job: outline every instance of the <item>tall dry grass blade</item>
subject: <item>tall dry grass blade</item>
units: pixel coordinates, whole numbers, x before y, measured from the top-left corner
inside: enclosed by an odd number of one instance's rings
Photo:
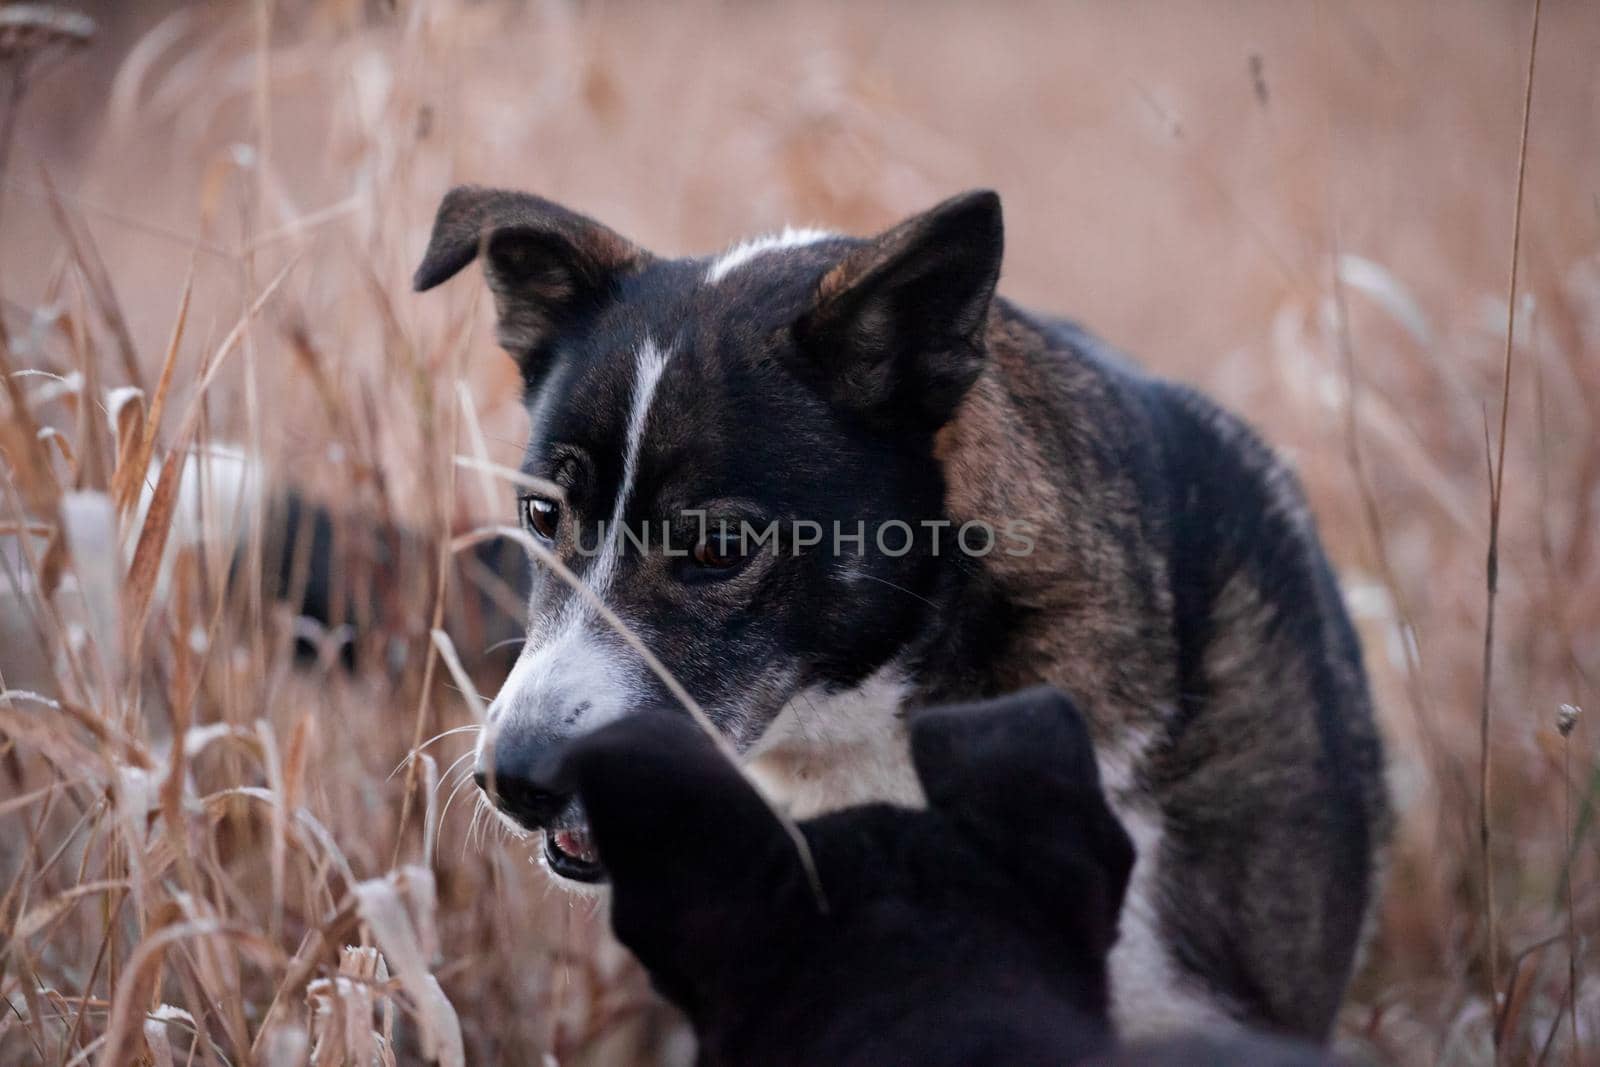
[[[0,314],[0,383],[4,387],[9,406],[6,416],[12,432],[6,437],[7,461],[13,468],[24,503],[36,518],[58,523],[59,519],[56,509],[60,488],[51,470],[47,444],[41,437],[41,426],[36,420],[16,367],[13,363],[10,337],[4,326],[4,316]]]
[[[248,326],[260,313],[300,260],[300,256],[297,252],[261,290],[218,347],[205,367],[200,379],[196,384],[186,425],[191,427],[198,422],[198,411],[202,400],[229,356],[238,346]],[[187,439],[187,434],[179,434],[179,441]]]
[[[341,950],[337,976],[315,980],[307,987],[307,1000],[312,1012],[312,1046],[308,1053],[311,1067],[393,1067],[392,1047],[393,1004],[385,989],[389,976],[385,961],[375,947],[347,945]],[[384,1030],[380,1033],[372,1029],[374,1009],[380,1000],[384,1017]]]
[[[1408,688],[1414,719],[1431,765],[1439,769],[1445,765],[1443,740],[1429,704],[1415,614],[1392,562],[1383,516],[1361,443],[1362,393],[1346,291],[1346,273],[1342,266],[1350,257],[1341,252],[1337,217],[1330,207],[1331,274],[1335,335],[1340,353],[1345,389],[1343,437],[1346,461],[1355,483],[1363,518],[1384,585],[1395,606],[1403,632],[1401,644],[1407,672]]]
[[[294,956],[289,962],[269,1002],[251,1047],[251,1056],[259,1056],[280,1012],[287,1010],[283,1005],[306,989],[318,965],[328,954],[328,946],[342,943],[357,922],[355,897],[347,895],[334,912],[320,926],[309,931]]]
[[[146,993],[145,971],[160,959],[169,945],[186,938],[211,935],[222,932],[222,924],[216,922],[173,924],[146,938],[135,951],[129,962],[128,970],[114,994],[99,1067],[123,1067],[130,1059],[123,1054],[124,1045],[130,1043],[138,1003],[142,1002]]]
[[[365,881],[355,888],[358,912],[392,966],[395,976],[411,997],[423,1054],[443,1067],[465,1067],[465,1053],[458,1015],[426,964],[433,916],[425,911],[433,898],[431,873],[421,868],[407,867],[384,879]]]
[[[125,472],[119,469],[119,479],[113,483],[114,496],[120,512],[126,515],[136,502],[152,458],[156,439],[169,395],[177,360],[187,323],[193,290],[196,256],[192,252],[179,305],[163,363],[142,429],[137,450],[131,458]]]
[[[271,880],[270,934],[276,939],[282,935],[284,918],[284,901],[288,859],[288,823],[293,811],[289,804],[283,764],[271,725],[266,719],[258,719],[255,723],[256,734],[260,745],[268,789],[278,797],[280,801],[271,807],[271,840],[269,856],[269,865]]]
[[[137,1005],[147,1002],[155,990],[153,980],[169,948],[183,942],[195,942],[194,958],[205,976],[207,989],[222,993],[228,986],[215,972],[216,962],[206,943],[216,939],[222,939],[244,950],[263,968],[275,969],[283,965],[282,953],[268,940],[237,924],[210,918],[186,917],[151,933],[141,941],[127,961],[126,972],[115,986],[99,1067],[125,1067],[132,1059],[125,1054],[136,1026],[135,1016],[142,1025],[143,1012]],[[228,1018],[229,1013],[225,1004],[222,1011],[223,1019],[240,1049],[247,1047],[240,1041],[242,1020]],[[72,1062],[82,1062],[85,1057],[78,1057]]]
[[[124,585],[126,604],[128,662],[136,674],[140,661],[144,631],[153,600],[162,561],[177,505],[185,465],[181,456],[170,456],[163,466],[150,502]]]
[[[131,888],[127,879],[115,879],[89,882],[77,885],[33,907],[26,913],[20,916],[12,928],[10,936],[17,939],[27,939],[57,924],[70,908],[83,898]]]
[[[63,201],[73,206],[81,215],[97,217],[118,226],[188,249],[205,253],[214,258],[231,262],[239,253],[234,249],[208,241],[196,234],[186,233],[120,212],[104,203],[91,200],[72,192],[58,189],[57,193]],[[49,198],[43,188],[16,177],[0,178],[0,187],[36,200],[44,201]]]
[[[336,428],[353,454],[369,459],[359,439],[343,392],[329,375],[324,356],[312,339],[310,327],[302,320],[298,318],[283,331],[298,369],[309,377],[330,425]]]
[[[1562,878],[1567,916],[1568,982],[1566,997],[1569,1008],[1572,1037],[1573,1063],[1584,1062],[1577,1007],[1579,999],[1579,938],[1577,932],[1577,909],[1573,887],[1571,853],[1574,846],[1572,810],[1571,739],[1580,711],[1575,705],[1563,704],[1557,712],[1557,729],[1562,743],[1563,851],[1566,855]]]
[[[72,783],[55,780],[44,786],[19,796],[12,797],[0,803],[0,818],[7,816],[51,795],[58,789],[63,788]],[[0,915],[5,913],[5,902],[0,899]],[[0,686],[3,686],[3,678],[0,678]],[[0,692],[6,691],[0,688]]]
[[[436,854],[436,847],[438,832],[442,817],[438,802],[439,774],[437,761],[430,755],[422,754],[420,758],[424,769],[424,792],[426,799],[424,814],[423,857],[430,868]],[[436,946],[432,952],[437,953]]]
[[[1530,961],[1542,954],[1543,950],[1561,940],[1562,935],[1558,934],[1540,940],[1524,949],[1512,960],[1504,1006],[1495,1017],[1493,1042],[1497,1048],[1506,1048],[1512,1035],[1516,1030],[1537,977],[1538,968],[1530,965]]]
[[[491,486],[497,478],[519,488],[531,490],[559,501],[565,500],[565,492],[558,484],[525,473],[519,470],[491,462],[482,456],[455,455],[454,462],[457,467],[477,471]],[[500,495],[490,490],[484,490],[495,498]]]
[[[63,199],[59,196],[47,170],[42,165],[39,169],[42,184],[46,191],[52,214],[74,260],[78,265],[88,286],[89,293],[101,317],[111,332],[128,382],[137,387],[144,387],[133,339],[107,267],[92,237],[81,235]]]
[[[476,406],[468,383],[463,379],[456,380],[456,390],[465,426],[472,449],[473,464],[479,472],[479,484],[487,514],[493,514],[501,502],[501,496],[498,491],[492,464]],[[467,457],[457,455],[454,460],[459,467]]]
[[[439,541],[430,632],[440,632],[443,627],[452,553],[448,521],[441,506],[436,523]],[[423,681],[415,718],[410,750],[416,752],[422,741],[431,686],[436,670],[436,643],[430,641],[425,658]],[[391,865],[397,867],[412,805],[417,762],[411,759],[407,765],[401,810]],[[456,464],[447,461],[455,450],[461,416],[457,405],[448,405],[451,415],[444,457],[446,490],[442,500],[454,500],[456,493]],[[468,315],[449,362],[448,371],[459,381],[475,331],[476,313]],[[433,406],[431,393],[420,389],[418,403],[423,422],[423,439],[433,445]],[[375,278],[368,277],[380,296],[379,303],[387,330],[396,335],[403,335],[390,303]],[[415,354],[409,344],[401,348],[415,364]],[[478,298],[474,296],[471,307],[475,313]],[[430,461],[427,470],[431,473],[434,468]]]
[[[486,709],[481,696],[477,691],[474,683],[462,663],[451,639],[444,630],[436,628],[430,631],[430,637],[440,655],[444,660],[450,673],[460,690],[477,723],[481,724],[487,722]],[[411,750],[418,753],[421,747],[420,743]]]
[[[290,810],[299,807],[316,727],[315,718],[307,711],[301,714],[294,725],[283,759],[283,774],[284,806]]]
[[[414,752],[419,748],[424,733],[427,709],[437,665],[437,643],[430,641],[425,659],[423,678],[415,719],[410,750]],[[441,538],[441,546],[436,565],[436,584],[429,633],[442,633],[448,580],[450,547],[449,538]],[[417,761],[413,759],[407,761],[401,811],[390,866],[398,866],[413,801]],[[466,690],[476,695],[475,689],[469,686]]]
[[[114,433],[113,462],[111,482],[111,495],[114,502],[120,502],[120,485],[130,480],[130,470],[135,460],[145,421],[145,399],[142,391],[134,387],[122,387],[108,392],[106,405]],[[119,503],[116,510],[119,516],[125,513]]]
[[[295,258],[285,265],[246,310],[218,348],[200,379],[173,448],[164,464],[150,503],[126,582],[129,663],[138,663],[147,621],[178,499],[185,463],[182,456],[198,430],[204,411],[205,393],[229,354],[237,347],[247,326],[276,291],[299,259]],[[169,348],[167,363],[163,370],[163,378],[169,380],[170,367],[178,346],[174,343]],[[166,383],[158,388],[158,395],[165,396]],[[152,405],[152,417],[159,417],[159,411]]]
[[[116,892],[114,906],[108,909],[99,948],[88,978],[83,985],[84,997],[75,1016],[71,1027],[62,1046],[61,1063],[65,1063],[67,1055],[76,1043],[78,1034],[88,1013],[87,1001],[109,956],[118,934],[117,917],[129,895],[125,892]]]
[[[1495,621],[1499,566],[1499,543],[1516,320],[1516,303],[1529,128],[1542,0],[1534,0],[1520,130],[1507,297],[1498,452],[1491,474],[1489,545],[1485,565],[1486,612],[1482,660],[1481,697],[1479,713],[1479,818],[1480,888],[1486,939],[1488,1000],[1491,1012],[1496,1011],[1499,996],[1498,929],[1494,895],[1490,807],[1491,757],[1490,740]],[[1499,1027],[1495,1028],[1495,1050],[1497,1059],[1502,1051]]]
[[[73,486],[79,489],[104,489],[108,484],[109,449],[106,440],[107,429],[100,416],[100,400],[103,395],[101,359],[88,330],[86,301],[88,297],[81,286],[74,286],[80,305],[78,313],[63,316],[64,331],[76,362],[77,387],[68,391],[75,405],[78,461],[73,477]]]
[[[362,198],[359,194],[346,197],[325,207],[295,217],[280,226],[251,238],[240,248],[240,254],[249,255],[282,241],[298,237],[358,212],[362,206]]]
[[[54,532],[47,542],[44,558],[39,558],[29,538],[19,538],[16,543],[25,571],[20,575],[8,553],[0,553],[0,566],[11,589],[15,590],[27,606],[26,615],[38,634],[41,648],[52,648],[51,634],[65,634],[67,629],[54,600],[66,553],[64,547],[66,538],[59,494],[52,507],[55,517]],[[88,677],[75,644],[69,641],[60,645],[70,679],[80,693],[89,691]],[[25,507],[7,464],[0,464],[0,479],[3,479],[7,502],[14,514],[22,515]]]

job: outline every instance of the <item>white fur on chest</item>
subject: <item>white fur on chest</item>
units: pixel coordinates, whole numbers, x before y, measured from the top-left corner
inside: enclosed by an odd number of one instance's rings
[[[887,801],[921,808],[924,799],[910,762],[903,710],[911,690],[900,670],[891,663],[851,689],[829,692],[814,686],[791,697],[747,756],[747,766],[758,785],[800,819],[865,802]]]

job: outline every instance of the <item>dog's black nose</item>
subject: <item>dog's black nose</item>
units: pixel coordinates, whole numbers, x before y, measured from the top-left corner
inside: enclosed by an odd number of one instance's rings
[[[541,747],[515,732],[509,731],[498,738],[493,748],[493,780],[481,762],[474,772],[474,780],[500,809],[528,829],[540,829],[549,824],[571,801],[571,794],[554,789],[538,776],[543,763]]]
[[[496,773],[491,791],[488,775],[482,771],[475,771],[474,780],[502,810],[529,829],[539,829],[548,824],[569,802],[571,796],[540,788],[527,778],[513,772],[501,771]]]

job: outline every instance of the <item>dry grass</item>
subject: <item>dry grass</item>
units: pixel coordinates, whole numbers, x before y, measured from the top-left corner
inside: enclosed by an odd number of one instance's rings
[[[251,5],[116,4],[88,49],[32,67],[0,189],[0,454],[0,911],[9,933],[0,962],[0,1062],[270,1064],[411,1061],[460,1037],[468,1062],[629,1062],[671,1028],[583,906],[552,895],[521,851],[470,838],[466,802],[448,806],[472,713],[429,633],[470,578],[450,540],[509,515],[509,489],[454,456],[514,464],[523,427],[510,363],[496,351],[472,282],[418,299],[406,287],[438,195],[456,179],[515,184],[573,203],[662,251],[704,251],[789,220],[868,229],[969,184],[999,187],[1011,222],[1005,291],[1026,302],[1072,313],[1162,371],[1199,383],[1251,417],[1300,465],[1361,628],[1389,736],[1402,818],[1379,935],[1344,1018],[1343,1035],[1393,1062],[1490,1063],[1497,1018],[1504,1062],[1577,1062],[1600,1055],[1600,830],[1594,714],[1558,732],[1559,705],[1594,708],[1600,667],[1600,143],[1595,142],[1600,8],[1557,1],[1545,6],[1523,179],[1518,178],[1528,6],[1238,4],[925,6],[678,6],[261,0]],[[263,456],[269,480],[428,534],[400,581],[383,581],[362,670],[292,668],[293,622],[260,595],[225,596],[230,545],[247,544],[246,571],[262,559],[255,519],[210,498],[200,544],[171,533],[181,456],[226,443]],[[1490,805],[1493,943],[1476,847],[1489,485],[1499,504]],[[1524,181],[1514,335],[1508,341],[1505,276],[1519,179]],[[1484,454],[1508,352],[1514,360],[1498,474]],[[1501,1005],[1486,996],[1495,956]]]

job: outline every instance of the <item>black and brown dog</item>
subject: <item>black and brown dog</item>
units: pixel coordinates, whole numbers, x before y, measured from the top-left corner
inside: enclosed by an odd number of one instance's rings
[[[1049,684],[1071,695],[1087,717],[1110,802],[1138,848],[1119,940],[1110,959],[1113,1017],[1131,1034],[1243,1022],[1319,1039],[1330,1029],[1371,914],[1388,821],[1381,754],[1356,640],[1293,474],[1241,422],[1192,390],[1144,375],[1072,324],[1027,314],[994,294],[1003,258],[1000,200],[986,191],[959,196],[870,239],[790,230],[705,259],[657,257],[594,221],[534,195],[464,187],[446,196],[415,284],[431,289],[481,257],[498,313],[500,341],[520,364],[531,427],[522,470],[550,489],[521,497],[521,522],[663,660],[768,784],[803,816],[876,799],[915,803],[923,792],[906,754],[905,711]],[[669,692],[587,599],[543,568],[534,571],[525,649],[492,707],[478,768],[511,825],[541,831],[551,871],[575,885],[603,880],[577,799],[530,783],[531,770],[550,749],[635,710],[670,705]]]

